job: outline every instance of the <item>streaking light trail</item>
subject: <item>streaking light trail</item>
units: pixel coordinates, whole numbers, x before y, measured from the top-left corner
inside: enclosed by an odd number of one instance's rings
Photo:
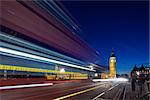
[[[0,52],[2,52],[12,54],[14,55],[26,57],[34,59],[41,60],[54,63],[63,65],[72,67],[82,69],[91,71],[95,71],[95,70],[88,68],[83,67],[76,65],[63,62],[58,61],[56,60],[50,59],[43,57],[42,57],[35,55],[22,52],[10,49],[6,48],[0,47]]]
[[[115,78],[113,79],[93,79],[94,82],[101,82],[99,81],[104,82],[110,81],[121,82],[127,82],[129,80],[125,78]]]
[[[14,89],[19,88],[34,87],[41,86],[46,86],[53,85],[53,83],[46,83],[42,84],[34,84],[22,85],[10,86],[4,86],[0,87],[0,90],[7,89],[13,89],[16,88]]]

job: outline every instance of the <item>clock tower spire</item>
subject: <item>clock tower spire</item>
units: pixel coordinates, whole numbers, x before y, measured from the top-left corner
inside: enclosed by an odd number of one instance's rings
[[[112,51],[109,62],[110,70],[110,78],[116,78],[116,57],[114,53],[114,52],[113,48]]]

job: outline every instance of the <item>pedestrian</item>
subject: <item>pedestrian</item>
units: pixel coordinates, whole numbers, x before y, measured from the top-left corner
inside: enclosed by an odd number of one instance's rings
[[[135,81],[136,80],[132,79],[132,84],[131,82],[132,86],[132,91],[135,91]]]
[[[136,77],[134,73],[132,76],[131,84],[132,86],[132,91],[135,91],[135,87]]]
[[[150,80],[148,81],[147,82],[148,91],[150,91]]]
[[[145,81],[146,79],[144,72],[142,72],[139,76],[138,82],[140,89],[140,94],[143,94]]]
[[[148,90],[149,92],[150,90],[150,85],[149,87],[150,83],[150,74],[147,74],[146,81],[147,86]]]

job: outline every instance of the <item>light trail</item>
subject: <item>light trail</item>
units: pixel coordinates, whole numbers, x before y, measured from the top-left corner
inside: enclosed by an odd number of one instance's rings
[[[6,48],[0,47],[0,52],[8,53],[11,54],[15,55],[20,56],[31,58],[39,60],[41,60],[54,63],[63,65],[72,67],[86,70],[90,71],[94,71],[95,73],[95,70],[88,68],[83,67],[76,65],[68,63],[62,62],[56,60],[50,59],[43,57],[31,54],[22,52],[19,51]]]
[[[115,78],[113,79],[94,79],[91,81],[97,82],[101,82],[99,81],[106,82],[112,81],[119,82],[127,82],[129,80],[125,78]]]
[[[20,44],[26,47],[31,48],[38,51],[42,51],[42,52],[53,56],[56,57],[63,59],[63,58],[67,59],[76,63],[78,63],[82,65],[83,63],[83,65],[86,64],[76,59],[66,56],[56,52],[46,49],[42,47],[36,45],[27,41],[19,39],[15,37],[13,37],[10,35],[6,35],[6,33],[2,32],[0,32],[0,36],[2,40],[9,42],[11,41],[11,43],[17,43],[19,46]],[[7,44],[9,48],[10,44],[9,45]],[[6,42],[4,45],[6,46]],[[3,42],[1,44],[4,42],[0,41],[1,42]],[[12,45],[11,46],[12,48]]]
[[[52,83],[45,83],[43,84],[33,84],[23,85],[9,86],[4,86],[0,87],[0,90],[8,89],[12,89],[23,88],[32,87],[45,86],[50,86],[54,84]]]

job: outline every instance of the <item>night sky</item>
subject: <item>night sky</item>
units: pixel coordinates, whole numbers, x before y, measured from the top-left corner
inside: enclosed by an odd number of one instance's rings
[[[148,63],[149,61],[149,13],[148,2],[141,2],[143,1],[137,2],[111,2],[93,1],[95,2],[89,1],[62,1],[62,2],[65,7],[70,13],[74,18],[79,25],[83,32],[78,34],[96,50],[100,53],[101,57],[100,63],[104,65],[108,65],[109,59],[109,57],[111,53],[112,48],[114,48],[117,59],[117,73],[129,73],[135,64],[140,65],[143,63]]]

